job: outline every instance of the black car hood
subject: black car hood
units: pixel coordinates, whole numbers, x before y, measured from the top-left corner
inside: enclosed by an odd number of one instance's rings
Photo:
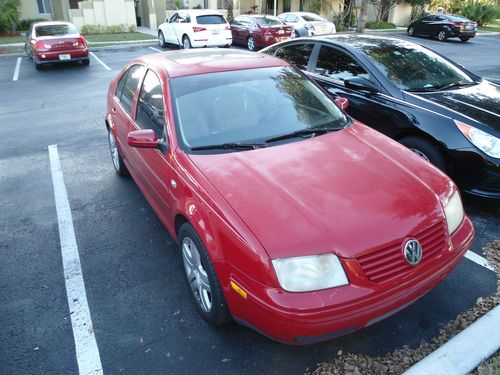
[[[423,99],[444,107],[448,110],[461,114],[464,118],[460,118],[450,113],[451,117],[467,122],[467,118],[477,121],[485,126],[485,130],[490,129],[497,134],[500,132],[500,86],[491,83],[483,80],[482,82],[476,85],[457,89],[423,93],[411,93],[405,92],[405,94]]]

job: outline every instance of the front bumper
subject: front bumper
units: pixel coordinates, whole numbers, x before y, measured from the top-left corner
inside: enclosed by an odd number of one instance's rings
[[[248,297],[245,301],[236,292],[228,291],[226,297],[235,320],[246,326],[250,327],[275,340],[291,344],[308,344],[327,340],[353,332],[378,322],[396,313],[422,296],[439,284],[460,262],[473,241],[474,231],[471,221],[466,217],[452,237],[448,247],[443,255],[429,263],[415,274],[380,285],[369,283],[354,259],[342,259],[349,269],[350,285],[321,291],[302,293],[290,293],[274,288],[267,288],[254,282],[232,276],[232,280],[248,292]]]
[[[48,51],[44,52],[40,51],[36,51],[36,59],[39,64],[58,63],[62,63],[66,62],[88,60],[89,58],[89,53],[87,48],[83,49],[62,50],[58,51]],[[68,55],[71,57],[66,60],[61,60],[60,57],[62,55]]]

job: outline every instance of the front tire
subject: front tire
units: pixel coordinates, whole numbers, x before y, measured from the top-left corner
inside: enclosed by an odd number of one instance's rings
[[[470,38],[471,37],[460,37],[461,42],[467,42]]]
[[[446,40],[448,36],[446,30],[442,30],[438,33],[437,37],[439,41],[446,41]]]
[[[189,286],[197,309],[201,316],[210,324],[214,326],[220,326],[228,322],[231,317],[215,270],[208,254],[200,238],[195,230],[188,222],[179,227],[178,238],[183,260],[184,268]]]
[[[182,40],[182,46],[184,49],[188,49],[192,48],[192,45],[190,40],[188,36],[186,35],[185,35]]]
[[[253,36],[249,36],[247,39],[247,48],[251,51],[256,51],[255,40]]]
[[[159,31],[158,36],[159,45],[161,48],[165,48],[166,46],[167,45],[162,31]]]
[[[411,136],[400,139],[399,142],[408,148],[419,156],[423,159],[431,163],[444,172],[446,172],[446,164],[444,159],[441,153],[437,147],[432,143],[421,137],[415,136]]]
[[[415,37],[415,31],[413,26],[410,26],[407,31],[408,35],[413,37],[414,35]]]
[[[29,49],[27,44],[26,43],[24,47],[25,51],[25,52],[27,56],[27,57],[32,59],[33,58],[32,54]]]
[[[115,171],[119,176],[124,177],[129,176],[129,173],[127,169],[119,152],[113,132],[109,128],[108,133],[108,141],[112,160]]]

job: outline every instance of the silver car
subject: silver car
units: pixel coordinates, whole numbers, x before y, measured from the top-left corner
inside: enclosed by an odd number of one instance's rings
[[[325,19],[314,13],[306,12],[287,12],[279,15],[278,17],[287,24],[294,27],[294,37],[305,36],[332,34],[336,32],[335,24]]]

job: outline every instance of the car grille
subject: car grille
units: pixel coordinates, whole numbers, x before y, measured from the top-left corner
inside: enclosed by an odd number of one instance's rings
[[[402,245],[403,239],[388,246],[357,258],[358,261],[369,280],[375,283],[382,283],[390,280],[396,277],[401,277],[415,269],[409,265],[404,258],[402,250]],[[420,264],[424,264],[440,255],[447,246],[447,232],[444,220],[412,236],[419,241],[422,247],[422,260]]]

